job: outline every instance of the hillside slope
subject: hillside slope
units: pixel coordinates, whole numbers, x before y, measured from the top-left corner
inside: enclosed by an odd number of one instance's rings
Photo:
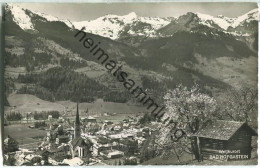
[[[204,92],[210,93],[227,89],[231,87],[242,87],[241,80],[246,84],[255,85],[257,81],[255,76],[257,65],[253,63],[257,60],[256,46],[257,18],[255,9],[240,17],[234,18],[227,18],[222,16],[214,17],[192,13],[188,13],[178,18],[150,18],[140,17],[133,13],[123,16],[107,15],[96,20],[76,23],[26,9],[10,4],[6,9],[6,60],[7,70],[23,69],[20,74],[27,74],[28,80],[22,81],[17,72],[14,79],[15,87],[19,85],[28,86],[35,91],[17,88],[19,93],[31,93],[46,100],[57,101],[62,97],[67,100],[75,101],[74,96],[65,92],[67,86],[72,92],[77,93],[76,89],[85,90],[92,98],[91,102],[98,98],[111,97],[108,101],[128,101],[132,103],[133,99],[117,81],[106,72],[104,68],[89,52],[74,36],[80,27],[86,27],[86,35],[96,42],[101,42],[100,46],[111,58],[121,64],[133,79],[141,86],[147,89],[161,101],[166,90],[171,89],[181,83],[187,86],[198,84]],[[67,74],[55,89],[51,84],[45,85],[47,72],[56,72],[57,68],[63,69],[59,75],[72,73],[81,77],[74,80],[90,81],[80,85],[69,81],[73,78]],[[90,92],[92,83],[99,87]],[[53,84],[57,78],[50,78],[48,82]],[[224,20],[229,24],[225,27],[220,23]],[[115,26],[120,26],[120,31],[116,32]],[[65,96],[58,95],[57,91],[63,92]],[[79,101],[85,102],[90,100],[83,99]],[[122,100],[116,99],[119,94]],[[34,79],[34,75],[41,77]],[[112,96],[107,93],[113,91]],[[225,69],[225,73],[220,72]],[[7,79],[12,77],[7,75]],[[37,94],[34,89],[38,90]]]

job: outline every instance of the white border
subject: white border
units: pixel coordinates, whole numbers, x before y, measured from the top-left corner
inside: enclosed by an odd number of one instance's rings
[[[127,3],[128,2],[140,2],[144,3],[159,2],[253,2],[258,3],[258,11],[259,13],[260,1],[260,0],[200,0],[150,0],[0,0],[0,4],[3,3],[17,2],[17,3],[21,2],[25,2],[40,3],[40,2],[45,3],[108,3],[115,2],[113,3],[123,2]],[[136,167],[148,168],[153,167],[159,168],[170,167],[188,167],[192,168],[203,167],[208,168],[206,167],[215,168],[219,168],[220,166],[226,168],[247,168],[258,167],[258,165],[234,166],[230,165],[225,166],[219,165],[221,166],[201,165],[203,166],[193,165],[164,165],[166,166],[151,165],[145,166],[140,165],[136,166],[122,166],[127,168],[127,167],[131,168]],[[260,117],[259,113],[260,109],[259,104],[260,104],[260,100],[259,89],[258,91],[258,135],[259,135],[260,135],[259,125]],[[259,26],[260,21],[258,21],[258,57],[260,54],[260,40],[259,36],[260,28],[260,24]],[[3,164],[2,151],[2,143],[0,143],[0,166],[1,168]],[[99,168],[103,167],[108,168],[113,168],[116,166],[90,166],[94,168]],[[53,168],[53,166],[32,166],[32,168],[37,168],[48,167]],[[67,168],[76,167],[74,166],[56,166],[54,167],[63,168]],[[259,144],[258,145],[258,163],[259,165],[259,152],[260,154]],[[8,166],[8,167],[12,168],[16,168],[21,166]],[[259,66],[260,65],[260,61],[258,58],[258,64]],[[259,73],[260,71],[260,67],[258,66],[258,71]],[[258,82],[258,88],[260,87],[260,83]],[[258,72],[258,79],[259,81],[259,76],[260,76]],[[0,137],[2,137],[2,134],[0,134]],[[259,136],[258,136],[258,143],[259,141]],[[2,126],[1,128],[1,133],[2,131]],[[85,166],[80,166],[83,167],[87,167]]]

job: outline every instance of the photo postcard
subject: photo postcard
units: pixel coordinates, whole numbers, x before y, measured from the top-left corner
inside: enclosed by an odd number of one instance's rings
[[[4,166],[113,166],[136,165],[258,165],[258,160],[258,119],[258,87],[258,22],[259,16],[257,3],[250,2],[246,3],[222,2],[215,3],[185,2],[157,2],[141,3],[125,2],[123,3],[4,3],[2,9],[2,20],[1,24],[3,52],[1,58],[3,67],[2,118],[2,158]]]

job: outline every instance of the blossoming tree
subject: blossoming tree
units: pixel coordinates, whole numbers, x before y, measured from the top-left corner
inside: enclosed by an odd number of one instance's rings
[[[165,112],[161,119],[162,123],[161,123],[159,132],[157,140],[157,144],[160,148],[164,156],[175,154],[180,162],[180,157],[184,151],[191,153],[192,152],[191,139],[187,135],[194,133],[204,124],[207,120],[215,118],[214,113],[216,109],[216,101],[211,97],[206,94],[201,93],[197,85],[189,89],[179,84],[174,90],[170,90],[166,93],[164,97],[165,107]]]

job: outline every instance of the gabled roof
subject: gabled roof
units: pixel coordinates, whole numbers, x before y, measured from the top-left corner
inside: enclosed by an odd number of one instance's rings
[[[81,137],[77,137],[79,138],[76,138],[71,141],[71,146],[72,144],[73,148],[78,147],[76,146],[83,147],[90,146],[91,145],[91,141],[87,139],[85,140]]]
[[[82,147],[87,146],[87,145],[82,137],[77,137],[79,138],[74,138],[71,142],[71,144],[73,147],[74,148],[78,146]]]
[[[214,121],[209,121],[199,130],[196,133],[192,134],[192,136],[208,138],[213,139],[225,140],[229,140],[241,127],[246,127],[251,135],[253,136],[257,135],[255,131],[249,126],[244,122],[229,121],[221,120],[218,120]]]

